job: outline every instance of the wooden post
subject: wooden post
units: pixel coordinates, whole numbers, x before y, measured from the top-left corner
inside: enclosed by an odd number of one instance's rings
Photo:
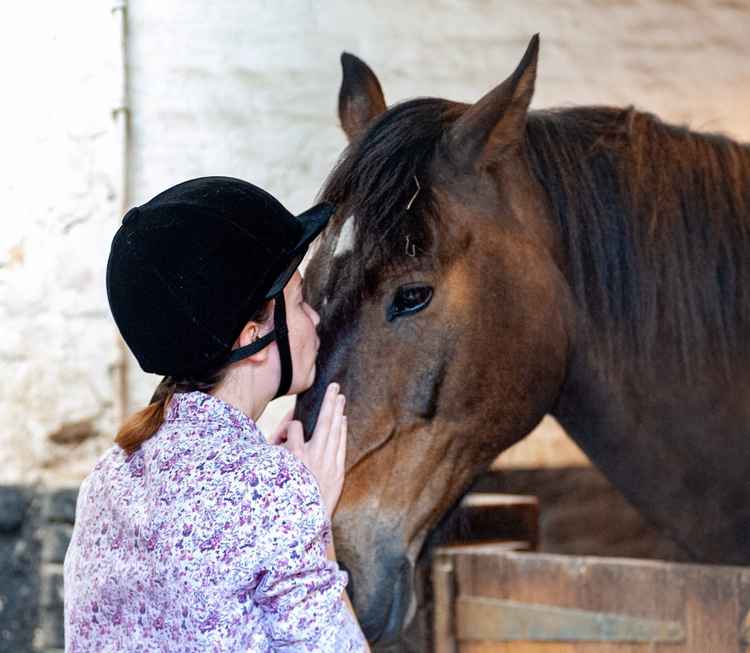
[[[451,557],[438,553],[433,560],[432,567],[432,576],[434,603],[434,618],[433,637],[435,653],[458,653],[457,644],[454,633],[454,617],[455,595],[453,564]]]

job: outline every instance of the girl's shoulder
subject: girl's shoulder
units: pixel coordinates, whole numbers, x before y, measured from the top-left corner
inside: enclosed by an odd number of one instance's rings
[[[191,481],[203,489],[203,502],[227,506],[241,506],[244,513],[268,513],[278,518],[285,514],[298,519],[301,512],[317,521],[326,520],[319,484],[314,475],[304,463],[284,447],[240,438],[226,441],[221,441],[198,452],[192,462]]]
[[[320,555],[325,558],[325,547],[331,528],[316,479],[304,463],[283,447],[267,444],[250,446],[237,444],[224,451],[220,451],[214,459],[217,481],[211,488],[205,487],[200,494],[200,511],[205,517],[203,521],[213,523],[213,533],[221,532],[217,546],[227,553],[221,556],[232,570],[261,567],[298,546],[315,544],[320,550]]]
[[[283,446],[265,444],[252,447],[252,453],[237,470],[240,479],[247,484],[250,497],[257,500],[262,495],[275,497],[278,501],[286,504],[322,506],[322,499],[318,483],[314,475],[303,462]]]

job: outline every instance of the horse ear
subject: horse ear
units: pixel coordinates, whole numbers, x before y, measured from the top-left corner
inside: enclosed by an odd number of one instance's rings
[[[474,104],[457,120],[448,134],[448,141],[452,157],[461,166],[472,167],[481,162],[492,157],[510,145],[520,142],[524,134],[528,110],[534,90],[539,44],[539,34],[533,36],[522,59],[513,74]]]
[[[380,84],[376,76],[365,62],[353,55],[345,52],[341,54],[341,61],[343,72],[343,77],[339,95],[339,115],[342,127],[350,141],[363,131],[372,119],[386,110],[386,104]]]

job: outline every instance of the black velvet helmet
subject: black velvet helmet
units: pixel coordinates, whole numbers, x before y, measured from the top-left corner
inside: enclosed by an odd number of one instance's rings
[[[297,268],[314,238],[320,233],[335,210],[332,204],[322,203],[295,217],[271,195],[246,181],[227,177],[203,177],[177,184],[127,212],[112,242],[106,273],[107,294],[112,315],[124,339],[144,371],[175,377],[199,375],[226,362],[238,360],[256,352],[277,339],[282,363],[282,379],[277,396],[287,393],[291,379],[291,363],[282,290]],[[264,302],[276,298],[274,331],[248,346],[232,351],[232,347],[242,329]]]

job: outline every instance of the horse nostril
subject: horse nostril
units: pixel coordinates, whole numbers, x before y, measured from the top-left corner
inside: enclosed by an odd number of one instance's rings
[[[353,583],[352,576],[348,568],[344,563],[339,560],[338,563],[340,568],[348,574],[349,579],[346,588],[347,593],[351,601],[353,602],[354,593],[353,590]]]

